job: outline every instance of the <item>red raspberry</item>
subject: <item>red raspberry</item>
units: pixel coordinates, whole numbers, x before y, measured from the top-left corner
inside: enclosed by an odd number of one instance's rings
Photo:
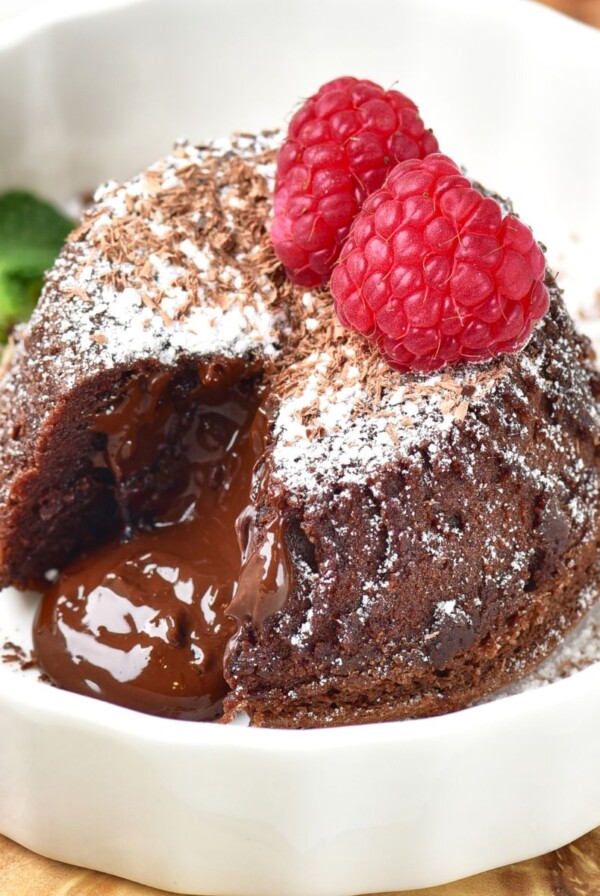
[[[543,317],[549,306],[549,292],[544,284],[545,258],[528,227],[510,213],[504,216],[499,202],[478,192],[448,157],[434,153],[421,161],[411,160],[396,165],[383,187],[370,196],[355,220],[330,282],[338,316],[343,324],[360,332],[376,343],[391,365],[400,370],[429,371],[457,361],[478,361],[522,348],[531,334],[533,323]]]
[[[438,150],[437,140],[424,126],[415,103],[396,90],[387,91],[372,82],[351,77],[342,77],[327,83],[303,105],[290,122],[287,138],[278,155],[271,239],[277,255],[292,280],[299,285],[316,286],[326,283],[353,220],[367,196],[382,185],[389,170],[399,161],[423,157]]]

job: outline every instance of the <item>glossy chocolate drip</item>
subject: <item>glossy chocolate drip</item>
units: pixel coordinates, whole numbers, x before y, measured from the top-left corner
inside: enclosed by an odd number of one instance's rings
[[[287,549],[284,526],[281,518],[274,515],[257,526],[255,510],[250,504],[237,520],[238,536],[242,549],[242,564],[235,594],[229,608],[229,614],[241,625],[250,621],[257,629],[261,627],[266,619],[281,609],[285,605],[290,591],[292,579],[292,569]],[[267,487],[263,464],[263,473],[259,478],[257,504],[260,500],[260,493]]]
[[[113,474],[124,527],[123,537],[66,568],[44,597],[35,626],[35,647],[41,666],[56,685],[153,714],[192,719],[217,718],[227,687],[223,678],[222,660],[225,647],[237,625],[225,614],[239,575],[241,556],[234,523],[249,501],[253,467],[264,450],[261,404],[265,396],[253,370],[239,362],[177,374],[157,372],[132,379],[109,411],[96,420],[95,429],[106,437],[97,463],[104,463]]]
[[[40,663],[53,682],[63,688],[153,714],[190,719],[209,719],[218,717],[227,688],[222,675],[222,655],[234,625],[223,613],[236,575],[236,556],[220,558],[202,573],[201,564],[181,559],[187,537],[195,545],[194,531],[202,538],[203,532],[193,523],[185,534],[180,526],[168,527],[177,554],[165,553],[164,530],[141,535],[122,545],[111,544],[69,568],[44,597],[35,627],[35,646]]]

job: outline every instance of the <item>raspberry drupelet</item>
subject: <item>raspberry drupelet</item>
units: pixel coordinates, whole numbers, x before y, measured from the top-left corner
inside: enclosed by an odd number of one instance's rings
[[[528,342],[534,322],[545,316],[550,298],[544,282],[545,258],[530,229],[512,214],[504,214],[499,202],[477,190],[450,159],[438,153],[421,160],[410,160],[395,166],[384,186],[370,195],[355,220],[331,280],[331,289],[340,321],[376,343],[392,367],[402,370],[429,371],[460,361],[481,361],[504,352],[516,352]]]
[[[291,280],[299,285],[318,286],[327,282],[353,220],[367,196],[382,185],[388,172],[399,161],[421,158],[438,150],[437,140],[425,126],[413,101],[395,89],[387,91],[370,81],[343,76],[324,85],[309,98],[293,117],[278,157],[271,239],[277,255]]]

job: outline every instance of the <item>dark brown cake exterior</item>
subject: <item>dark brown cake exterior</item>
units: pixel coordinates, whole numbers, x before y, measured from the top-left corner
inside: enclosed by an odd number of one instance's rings
[[[306,727],[424,716],[461,708],[515,678],[546,656],[596,596],[600,531],[599,388],[588,341],[577,335],[553,283],[551,309],[522,353],[429,375],[399,375],[361,340],[337,325],[328,293],[304,291],[287,283],[270,250],[267,227],[277,137],[262,135],[201,148],[180,145],[171,156],[124,185],[107,184],[55,266],[32,322],[18,333],[0,388],[0,581],[25,586],[43,584],[47,573],[123,531],[122,493],[139,487],[134,477],[121,483],[106,459],[106,419],[121,412],[132,382],[151,381],[163,371],[195,395],[194,372],[241,370],[269,396],[264,424],[268,448],[254,472],[253,491],[237,524],[244,559],[230,613],[240,626],[225,652],[226,718],[246,710],[255,726]],[[178,458],[176,446],[163,440],[143,471],[149,511]]]
[[[259,480],[246,564],[232,608],[242,627],[227,651],[226,675],[233,691],[226,701],[232,710],[246,709],[255,725],[306,727],[424,716],[458,709],[520,676],[549,652],[597,596],[600,486],[598,382],[587,341],[576,333],[555,286],[551,285],[552,309],[523,352],[431,376],[397,376],[360,343],[330,328],[317,340],[320,314],[315,312],[312,338],[321,348],[283,376],[273,390],[283,395],[274,426],[274,440]],[[252,557],[261,554],[271,564],[278,562],[277,552],[264,550],[273,514],[280,519],[292,573],[287,600],[256,588]]]

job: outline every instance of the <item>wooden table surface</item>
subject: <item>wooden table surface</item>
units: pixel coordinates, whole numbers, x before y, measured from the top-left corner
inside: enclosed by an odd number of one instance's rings
[[[589,24],[600,28],[600,0],[539,0],[544,4]]]
[[[404,892],[403,896],[600,896],[600,828],[574,842],[548,855],[476,876],[450,885],[424,890]],[[164,896],[165,892],[118,879],[108,875],[76,868],[40,857],[0,835],[0,896]],[[600,0],[539,0],[550,6],[600,28]]]
[[[573,843],[546,856],[479,875],[445,886],[415,891],[404,891],[401,896],[600,896],[600,828]],[[0,896],[168,896],[164,891],[121,880],[111,876],[77,868],[41,858],[0,836]]]

